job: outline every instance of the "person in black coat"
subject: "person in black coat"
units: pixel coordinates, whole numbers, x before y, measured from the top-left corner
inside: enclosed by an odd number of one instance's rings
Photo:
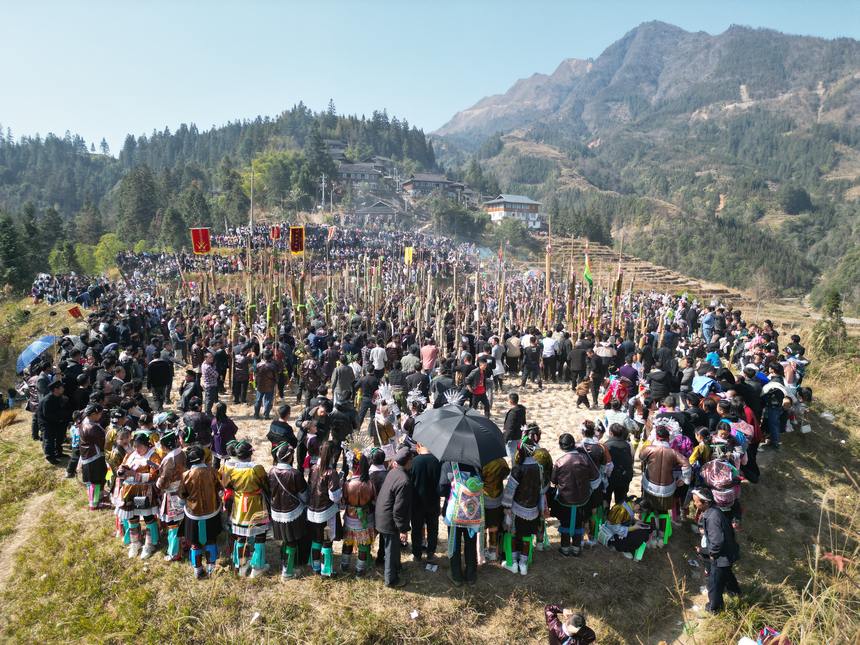
[[[68,397],[64,396],[64,386],[61,378],[57,378],[49,384],[49,393],[40,400],[37,411],[39,429],[41,434],[45,459],[50,463],[56,465],[60,463],[60,459],[63,455],[62,450],[62,444],[65,437],[66,428],[71,420],[71,412]]]
[[[158,356],[149,363],[147,367],[147,387],[152,394],[155,401],[157,412],[161,412],[173,379],[173,366],[171,362]]]
[[[741,591],[731,566],[739,559],[739,549],[731,522],[727,516],[715,505],[711,491],[705,488],[700,488],[693,491],[693,499],[697,510],[701,511],[700,529],[704,537],[703,546],[696,547],[698,552],[706,561],[708,596],[709,600],[706,609],[712,613],[718,613],[723,610],[723,595],[725,591],[734,595],[739,595]]]
[[[626,431],[623,425],[613,423],[608,428],[609,438],[605,444],[612,460],[613,468],[609,478],[607,493],[607,501],[614,496],[614,504],[622,504],[627,498],[629,489],[634,473],[634,461],[630,443],[626,438]]]
[[[343,441],[359,428],[357,411],[351,400],[346,399],[338,402],[329,416],[331,425],[331,439],[339,444]]]
[[[506,450],[511,463],[516,452],[518,443],[522,437],[522,428],[527,425],[526,416],[526,409],[523,405],[519,404],[519,396],[515,391],[508,394],[509,408],[505,415],[503,426],[503,439],[506,444]]]
[[[417,448],[418,454],[413,460],[409,474],[413,489],[412,514],[412,529],[411,544],[413,557],[416,561],[420,561],[424,552],[424,529],[426,525],[426,556],[429,563],[435,559],[435,552],[438,542],[438,526],[440,510],[440,501],[438,491],[438,484],[441,468],[440,461],[423,446],[419,444]]]
[[[656,363],[653,369],[646,374],[645,380],[648,385],[651,397],[661,401],[671,393],[673,389],[674,380],[670,374],[664,370],[662,364]]]
[[[572,388],[575,390],[577,384],[585,378],[587,363],[587,350],[582,341],[578,341],[570,350],[567,357],[568,366],[570,373]]]
[[[377,495],[374,518],[376,529],[380,535],[385,554],[384,580],[387,587],[396,588],[405,586],[406,580],[400,577],[400,558],[401,542],[406,542],[410,526],[413,491],[409,475],[413,454],[405,447],[397,450],[392,468],[388,472]]]
[[[587,353],[587,362],[588,372],[592,381],[592,395],[593,407],[599,408],[599,391],[607,374],[607,370],[606,365],[600,356],[599,356],[590,348]]]

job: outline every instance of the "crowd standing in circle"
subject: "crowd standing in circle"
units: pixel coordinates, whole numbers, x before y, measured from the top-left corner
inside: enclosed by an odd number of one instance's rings
[[[238,290],[173,297],[164,284],[194,270],[238,272],[248,233],[240,229],[215,238],[216,245],[237,248],[236,254],[203,259],[185,255],[123,253],[118,261],[124,277],[116,282],[79,276],[39,276],[33,297],[76,302],[90,309],[84,331],[65,330],[54,355],[42,355],[24,373],[34,440],[41,440],[46,458],[86,484],[89,509],[113,509],[117,536],[132,557],[149,558],[160,551],[169,563],[189,558],[195,578],[207,578],[224,552],[238,576],[268,576],[267,541],[276,543],[280,577],[364,575],[377,564],[388,587],[406,586],[401,549],[423,564],[447,556],[449,581],[456,586],[477,584],[480,567],[497,566],[524,577],[552,545],[547,523],[557,521],[562,556],[581,557],[586,547],[601,545],[636,563],[648,548],[662,548],[686,520],[701,539],[698,549],[708,575],[709,611],[722,611],[724,592],[741,593],[731,567],[740,555],[736,533],[743,519],[742,482],[759,482],[758,451],[779,449],[784,433],[800,427],[812,392],[801,385],[807,362],[799,336],[783,337],[769,320],[752,322],[733,306],[648,291],[622,295],[617,316],[606,307],[592,319],[571,324],[558,315],[548,326],[527,315],[544,286],[527,273],[507,276],[505,301],[491,271],[472,282],[468,273],[480,265],[473,248],[438,238],[341,230],[328,239],[324,229],[309,231],[310,272],[359,271],[366,257],[381,258],[376,310],[351,301],[349,288],[315,311],[299,311],[289,293],[277,298],[275,316],[251,315],[247,293]],[[508,456],[482,465],[442,462],[412,437],[418,415],[443,404],[457,391],[463,402],[489,416],[497,397],[509,407],[499,422]],[[592,417],[560,435],[554,460],[520,395],[550,382],[563,384]],[[583,615],[547,605],[546,624],[556,642],[587,643],[594,637]],[[235,405],[252,403],[254,418],[267,423],[270,454],[258,454],[229,416]],[[428,274],[443,281],[436,308],[421,316],[416,278]],[[467,496],[477,496],[476,517],[453,512]],[[259,227],[251,247],[271,247],[267,227]],[[412,266],[402,263],[405,243],[422,249]],[[447,554],[438,554],[440,517],[448,529]],[[450,279],[458,269],[465,276],[456,293]],[[632,486],[637,461],[641,472],[641,486]],[[250,304],[262,312],[268,303],[263,299]],[[319,249],[328,243],[328,265]],[[562,296],[553,311],[565,311]]]

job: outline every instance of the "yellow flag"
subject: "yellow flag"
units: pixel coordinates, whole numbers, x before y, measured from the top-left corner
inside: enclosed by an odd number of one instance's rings
[[[405,247],[404,260],[406,265],[411,265],[413,258],[413,247],[409,246],[410,247]]]

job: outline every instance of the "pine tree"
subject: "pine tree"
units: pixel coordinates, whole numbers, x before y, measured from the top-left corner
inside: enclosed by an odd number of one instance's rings
[[[324,118],[324,124],[328,133],[331,133],[336,128],[338,119],[335,104],[332,98],[330,98]]]
[[[178,208],[185,222],[188,227],[204,227],[212,225],[212,220],[210,208],[205,196],[202,191],[198,182],[192,182],[182,193],[179,198]]]
[[[117,232],[124,242],[132,244],[141,239],[149,239],[152,221],[158,208],[158,198],[156,184],[149,166],[145,164],[134,168],[122,179],[119,189]]]
[[[100,148],[101,154],[106,156],[110,154],[110,151],[109,146],[105,138],[102,138],[101,142],[100,143]]]
[[[172,205],[167,208],[162,217],[161,226],[158,236],[159,243],[163,246],[178,250],[189,246],[190,242],[190,235],[187,227],[179,210]]]
[[[51,251],[48,257],[48,264],[52,274],[81,273],[82,269],[76,257],[75,245],[69,240],[60,240]]]
[[[100,211],[95,204],[87,200],[80,211],[75,215],[73,229],[74,237],[78,242],[90,244],[99,239],[105,232]]]
[[[22,247],[19,233],[12,219],[7,213],[0,217],[0,285],[9,284],[17,288],[24,288],[33,274],[26,271],[23,265]]]

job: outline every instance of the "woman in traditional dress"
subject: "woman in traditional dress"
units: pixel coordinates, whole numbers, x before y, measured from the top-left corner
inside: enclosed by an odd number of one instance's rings
[[[341,570],[345,572],[349,571],[351,558],[354,549],[357,550],[356,575],[361,576],[365,572],[370,548],[375,538],[373,507],[376,494],[369,473],[370,464],[364,452],[357,451],[352,454],[351,472],[343,490],[343,498],[346,508],[344,516],[344,541],[342,551]]]
[[[509,534],[505,540],[507,560],[503,567],[512,572],[527,576],[529,559],[538,528],[539,520],[545,504],[545,496],[541,491],[543,487],[542,469],[533,456],[537,446],[530,437],[521,440],[516,457],[516,463],[507,482],[503,495],[502,504],[505,514],[504,525]],[[524,550],[529,543],[529,551]]]
[[[308,487],[301,470],[293,467],[294,450],[290,443],[283,441],[272,450],[276,463],[268,473],[269,486],[271,493],[271,512],[274,539],[282,541],[281,556],[281,574],[283,579],[290,579],[296,576],[300,543],[305,541],[307,533],[306,512],[308,497]]]
[[[318,462],[312,467],[309,479],[309,500],[307,514],[309,533],[312,540],[311,557],[313,571],[327,577],[334,577],[332,542],[342,539],[342,525],[339,513],[339,506],[342,496],[341,480],[336,468],[339,449],[333,442],[324,442],[320,449]]]
[[[183,509],[185,535],[191,545],[190,559],[194,570],[195,578],[200,579],[213,572],[217,559],[218,551],[216,542],[222,527],[220,516],[221,504],[219,493],[222,489],[218,471],[204,462],[204,450],[199,446],[192,446],[186,453],[187,468],[182,475],[179,494],[185,502]],[[207,567],[204,571],[202,559],[205,550]]]
[[[241,577],[247,575],[249,564],[251,577],[262,576],[268,568],[265,557],[265,542],[269,521],[269,517],[264,497],[268,496],[269,490],[268,476],[264,467],[252,461],[253,448],[248,441],[243,440],[236,443],[236,462],[223,468],[222,481],[224,488],[232,490],[234,496],[231,517],[231,530],[234,538],[233,551],[233,565]],[[252,545],[253,553],[249,563],[244,562],[249,544]]]
[[[499,536],[502,529],[504,516],[502,508],[502,496],[505,480],[511,471],[504,457],[500,457],[486,464],[482,469],[484,488],[485,525],[487,536],[487,546],[485,558],[488,562],[498,561],[499,541]]]
[[[84,409],[79,426],[79,449],[82,474],[82,480],[87,488],[89,510],[95,511],[103,507],[101,503],[102,490],[106,482],[107,466],[104,450],[105,446],[105,432],[99,422],[102,415],[102,407],[97,404],[90,404]]]
[[[171,430],[164,433],[159,441],[164,454],[161,460],[158,478],[156,484],[161,496],[161,502],[159,512],[159,519],[167,528],[167,550],[164,561],[180,561],[182,558],[180,546],[180,526],[185,519],[184,503],[179,493],[181,479],[186,467],[186,455],[178,445],[179,439],[175,431]]]
[[[141,559],[148,559],[157,549],[159,531],[156,516],[158,508],[158,501],[155,483],[160,467],[160,459],[151,443],[147,431],[135,433],[133,440],[133,450],[127,454],[118,470],[119,491],[117,513],[120,520],[126,522],[125,527],[129,546],[128,557],[133,558],[139,555]],[[145,526],[144,546],[141,551],[141,521]]]

